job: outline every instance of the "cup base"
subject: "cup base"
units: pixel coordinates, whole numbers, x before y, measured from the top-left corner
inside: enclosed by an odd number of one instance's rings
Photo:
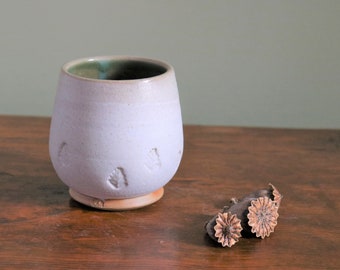
[[[69,189],[69,193],[72,198],[76,201],[87,206],[98,209],[110,211],[117,211],[130,210],[140,208],[154,203],[162,197],[164,193],[164,189],[163,187],[151,193],[145,195],[132,198],[122,199],[111,199],[103,200],[95,198],[79,193],[72,189]]]

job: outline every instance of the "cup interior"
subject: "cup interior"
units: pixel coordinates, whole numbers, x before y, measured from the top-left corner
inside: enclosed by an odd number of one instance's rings
[[[151,61],[135,59],[87,59],[89,60],[80,61],[70,65],[66,68],[66,72],[81,77],[90,79],[109,80],[132,80],[148,78],[160,75],[164,73],[168,70],[167,66],[160,63],[156,63]]]

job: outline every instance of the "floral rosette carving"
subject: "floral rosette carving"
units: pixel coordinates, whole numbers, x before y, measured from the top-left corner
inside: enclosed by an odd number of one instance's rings
[[[240,240],[239,239],[241,236],[242,227],[241,226],[241,219],[237,218],[236,214],[232,214],[229,212],[225,213],[219,213],[217,216],[216,221],[216,225],[214,226],[215,234],[215,235],[218,239],[217,241],[222,244],[223,247],[227,246],[230,247]]]
[[[274,185],[270,184],[268,188],[255,191],[240,199],[233,198],[223,207],[221,212],[220,212],[207,222],[205,226],[206,231],[210,238],[225,247],[230,247],[237,243],[241,237],[258,237],[263,239],[271,234],[276,226],[279,215],[278,210],[281,204],[282,196]]]
[[[256,237],[260,237],[263,239],[269,236],[271,232],[274,232],[274,229],[277,224],[277,219],[279,215],[278,210],[276,203],[267,197],[261,197],[251,202],[251,206],[248,208],[249,212],[247,216],[249,220],[248,223],[251,228],[251,232],[256,234]]]

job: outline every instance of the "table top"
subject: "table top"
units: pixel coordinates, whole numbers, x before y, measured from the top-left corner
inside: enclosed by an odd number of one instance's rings
[[[70,198],[67,187],[58,179],[51,164],[48,152],[49,118],[10,116],[0,116],[0,202],[2,209],[0,216],[0,269],[208,269],[340,269],[340,217],[340,130],[317,130],[250,128],[214,126],[184,126],[185,144],[183,159],[176,175],[165,187],[165,193],[161,200],[145,208],[121,212],[111,212],[96,210],[81,205]],[[278,223],[273,233],[264,239],[258,238],[241,238],[239,242],[230,248],[216,244],[206,234],[204,225],[212,217],[233,197],[241,197],[255,190],[267,187],[269,182],[275,185],[283,196],[279,212]]]

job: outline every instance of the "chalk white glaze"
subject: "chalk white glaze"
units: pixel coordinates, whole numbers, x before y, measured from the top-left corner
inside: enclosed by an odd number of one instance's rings
[[[168,64],[155,60],[135,57],[119,56],[103,56],[76,60],[64,65],[61,72],[55,102],[50,131],[49,150],[52,163],[60,179],[73,190],[84,195],[104,200],[111,199],[120,199],[138,197],[156,191],[168,183],[177,171],[180,163],[183,151],[183,133],[180,103],[174,69]],[[117,71],[112,69],[115,64],[120,73],[129,68],[128,74],[124,77],[116,77],[112,74]]]

